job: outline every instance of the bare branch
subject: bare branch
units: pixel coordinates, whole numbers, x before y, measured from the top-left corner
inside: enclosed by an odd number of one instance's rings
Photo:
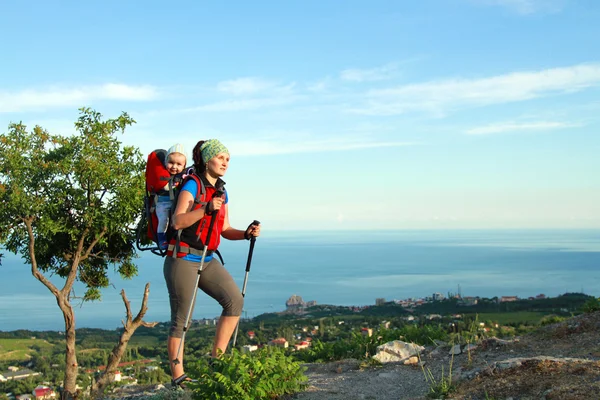
[[[125,292],[123,288],[121,291],[121,295],[126,309],[126,318],[127,324],[130,324],[132,321],[132,315],[131,311],[130,304],[129,300],[128,300]],[[124,325],[125,327],[125,322]]]
[[[101,203],[104,197],[108,191],[108,189],[104,188],[102,193],[99,198],[99,200]]]
[[[148,300],[150,283],[146,283],[143,297],[142,304],[140,308],[140,310],[134,320],[134,323],[146,323],[142,320],[148,308],[147,305]],[[156,325],[156,323],[155,322],[152,326]]]
[[[33,231],[33,225],[34,217],[33,216],[26,218],[22,218],[26,226],[29,238],[29,252],[31,260],[32,275],[48,288],[58,299],[60,292],[57,287],[53,284],[39,271],[35,254],[35,237]]]
[[[121,289],[121,295],[126,308],[127,317],[127,321],[122,321],[124,326],[124,330],[120,337],[118,342],[113,349],[110,356],[104,373],[96,382],[92,390],[93,394],[92,398],[99,398],[101,393],[103,392],[113,376],[119,362],[123,355],[127,345],[131,337],[139,326],[152,327],[156,326],[158,322],[144,322],[143,318],[147,310],[147,303],[150,283],[147,283],[145,287],[141,309],[133,321],[130,307],[130,303],[127,298],[125,291]]]

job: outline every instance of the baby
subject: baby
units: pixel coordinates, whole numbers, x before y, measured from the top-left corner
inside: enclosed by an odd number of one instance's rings
[[[166,183],[164,188],[159,193],[158,200],[156,206],[156,213],[158,221],[157,233],[158,239],[158,244],[161,249],[166,249],[168,245],[166,238],[166,232],[168,227],[171,210],[171,199],[169,195],[169,183],[174,188],[180,183],[180,179],[178,180],[174,179],[176,175],[181,174],[186,166],[186,159],[184,147],[180,144],[176,144],[169,148],[165,161],[165,166],[172,178]]]

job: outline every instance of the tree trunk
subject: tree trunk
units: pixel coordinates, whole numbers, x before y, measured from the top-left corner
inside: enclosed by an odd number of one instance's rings
[[[127,298],[124,290],[121,290],[121,294],[126,310],[127,320],[123,321],[124,329],[120,337],[118,342],[113,349],[110,355],[105,371],[92,386],[91,395],[93,399],[101,398],[106,387],[113,379],[121,359],[126,350],[129,340],[139,326],[154,327],[157,323],[155,322],[149,323],[142,320],[147,310],[147,303],[149,292],[149,283],[146,283],[141,309],[135,318],[132,318],[130,303]]]
[[[61,398],[64,399],[73,399],[77,397],[77,388],[76,390],[78,372],[78,368],[76,352],[76,336],[74,312],[68,300],[62,299],[58,299],[58,303],[63,313],[65,324],[65,334],[66,350],[65,359],[66,363],[63,390]]]

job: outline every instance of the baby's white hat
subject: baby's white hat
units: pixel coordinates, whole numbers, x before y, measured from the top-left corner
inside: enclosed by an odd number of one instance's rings
[[[186,155],[185,150],[183,145],[178,143],[170,147],[167,153],[167,158],[172,153],[179,153],[184,155],[185,157]]]

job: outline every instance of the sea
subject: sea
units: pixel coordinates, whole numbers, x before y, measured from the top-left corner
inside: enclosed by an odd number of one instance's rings
[[[411,230],[279,232],[265,230],[256,241],[247,278],[245,271],[250,248],[248,241],[223,241],[220,248],[227,268],[241,288],[245,279],[247,283],[243,316],[249,318],[265,313],[284,311],[289,296],[298,295],[305,301],[346,306],[373,305],[378,297],[387,301],[431,296],[435,293],[485,297],[514,296],[525,298],[542,294],[553,297],[572,292],[600,296],[600,230]],[[163,258],[144,251],[137,260],[138,276],[125,281],[111,268],[110,272],[111,286],[102,290],[102,301],[82,303],[79,299],[84,293],[83,285],[75,285],[73,304],[75,308],[77,328],[117,329],[125,317],[125,309],[120,293],[124,288],[134,314],[140,309],[145,283],[151,283],[146,321],[164,322],[170,319],[168,296],[163,275]],[[0,331],[28,330],[39,331],[64,329],[63,318],[52,293],[31,275],[31,267],[18,257],[5,251],[0,270]],[[193,319],[214,318],[220,314],[220,307],[213,299],[199,291]],[[53,282],[62,286],[62,278],[50,277]]]

